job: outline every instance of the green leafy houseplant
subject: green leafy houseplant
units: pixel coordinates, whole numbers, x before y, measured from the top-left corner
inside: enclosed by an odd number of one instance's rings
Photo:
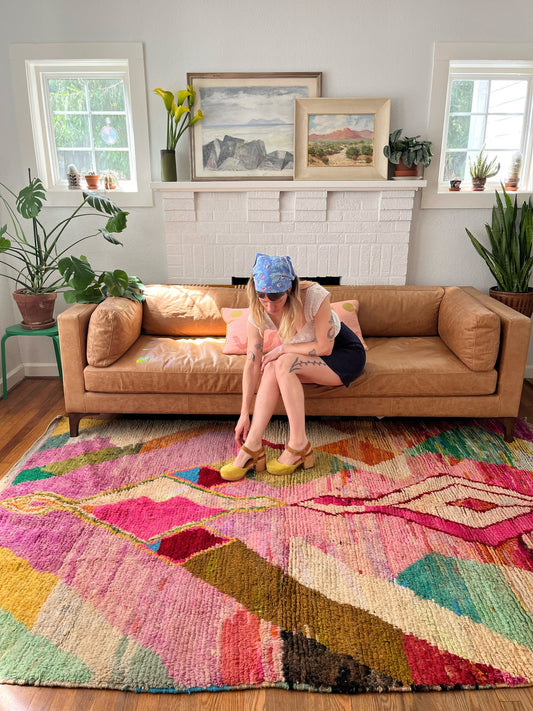
[[[0,182],[0,199],[11,222],[11,229],[6,223],[0,227],[0,264],[6,271],[0,275],[13,281],[19,291],[26,295],[40,295],[63,291],[66,303],[82,302],[97,303],[108,295],[121,296],[142,301],[143,286],[137,277],[129,277],[122,269],[99,274],[94,271],[85,257],[66,256],[71,249],[85,240],[101,235],[106,241],[116,245],[122,244],[115,236],[126,228],[128,214],[107,198],[95,193],[82,193],[82,203],[68,216],[51,228],[45,227],[39,216],[46,199],[46,192],[41,180],[30,176],[29,184],[17,194]],[[81,237],[79,231],[75,232],[69,244],[65,247],[64,232],[73,221],[99,214],[107,218],[106,225]],[[5,255],[9,260],[1,259]]]
[[[430,165],[432,158],[432,142],[423,140],[422,141],[419,135],[413,137],[401,136],[403,129],[397,129],[390,134],[389,139],[389,144],[384,146],[383,151],[384,154],[392,164],[398,165],[402,161],[407,168],[420,164],[426,167]]]
[[[467,228],[466,231],[475,249],[485,261],[497,283],[497,289],[502,292],[525,293],[529,291],[529,283],[533,267],[532,245],[533,237],[533,209],[530,203],[524,201],[519,213],[516,194],[513,202],[502,184],[503,200],[496,190],[496,205],[492,209],[492,217],[491,224],[486,224],[485,228],[490,242],[490,249],[481,244]]]

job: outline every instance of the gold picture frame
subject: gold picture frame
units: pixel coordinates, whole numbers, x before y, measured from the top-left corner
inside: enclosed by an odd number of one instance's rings
[[[294,173],[294,102],[296,98],[321,96],[322,72],[279,72],[275,73],[187,73],[187,83],[196,93],[194,108],[202,110],[205,119],[196,123],[189,132],[191,155],[191,177],[192,181],[209,180],[292,180]]]
[[[300,180],[387,180],[388,161],[382,150],[389,140],[391,99],[387,98],[303,98],[295,100],[295,165],[294,178]]]

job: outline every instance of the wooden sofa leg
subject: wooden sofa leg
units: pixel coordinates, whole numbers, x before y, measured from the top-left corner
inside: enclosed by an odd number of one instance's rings
[[[68,415],[69,419],[70,437],[77,437],[79,434],[79,424],[84,414],[76,413],[69,413]]]
[[[514,442],[514,431],[515,427],[516,419],[515,417],[505,417],[500,419],[504,427],[504,440],[507,442]]]

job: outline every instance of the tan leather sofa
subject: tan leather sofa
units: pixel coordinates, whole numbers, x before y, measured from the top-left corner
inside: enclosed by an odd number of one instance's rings
[[[305,384],[307,414],[314,416],[496,417],[504,421],[506,440],[511,441],[520,401],[531,326],[531,320],[473,288],[408,286],[328,286],[333,303],[356,299],[359,303],[359,320],[368,348],[365,372],[347,388]],[[148,287],[144,304],[111,297],[97,306],[75,304],[58,317],[66,405],[72,437],[77,435],[80,418],[89,414],[116,413],[238,415],[241,404],[241,377],[246,355],[224,354],[226,328],[221,309],[241,309],[247,306],[246,293],[242,287],[175,285],[155,285]],[[276,414],[285,413],[281,401]]]

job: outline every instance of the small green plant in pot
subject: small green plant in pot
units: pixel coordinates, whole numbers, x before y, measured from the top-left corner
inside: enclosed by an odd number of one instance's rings
[[[485,146],[483,146],[480,152],[473,161],[469,160],[469,168],[472,181],[473,191],[484,191],[486,182],[487,179],[496,175],[500,169],[500,164],[496,156],[490,161],[485,152]]]
[[[481,244],[467,228],[466,231],[475,249],[484,260],[496,281],[497,285],[490,289],[490,295],[530,317],[533,312],[533,289],[529,287],[533,266],[532,246],[533,242],[533,206],[525,200],[519,210],[516,194],[513,201],[502,185],[503,199],[496,190],[496,205],[492,209],[492,221],[484,225],[490,242],[490,249]]]
[[[11,224],[0,225],[0,261],[3,271],[0,275],[14,282],[16,286],[14,297],[21,311],[29,303],[30,312],[22,311],[23,326],[30,329],[39,329],[53,325],[54,303],[58,292],[64,292],[66,303],[83,302],[97,303],[109,295],[122,296],[142,300],[143,284],[135,277],[130,277],[121,270],[97,274],[84,256],[79,258],[67,255],[71,250],[85,240],[100,236],[112,244],[121,245],[116,235],[126,228],[128,214],[107,198],[98,194],[82,192],[82,202],[70,215],[49,228],[41,220],[41,211],[46,199],[46,192],[41,180],[30,176],[29,184],[17,194],[0,182],[0,198]],[[70,243],[66,243],[65,231],[75,220],[100,215],[106,218],[105,225],[80,236],[80,230],[71,231]],[[38,315],[37,320],[31,317],[33,302],[45,299],[48,304],[48,311],[39,304],[35,310]]]
[[[398,129],[389,134],[389,144],[384,146],[383,152],[391,164],[398,166],[395,170],[395,177],[418,177],[418,165],[426,167],[430,165],[432,158],[432,142],[428,141],[422,140],[419,135],[413,137],[401,136],[403,129]]]

